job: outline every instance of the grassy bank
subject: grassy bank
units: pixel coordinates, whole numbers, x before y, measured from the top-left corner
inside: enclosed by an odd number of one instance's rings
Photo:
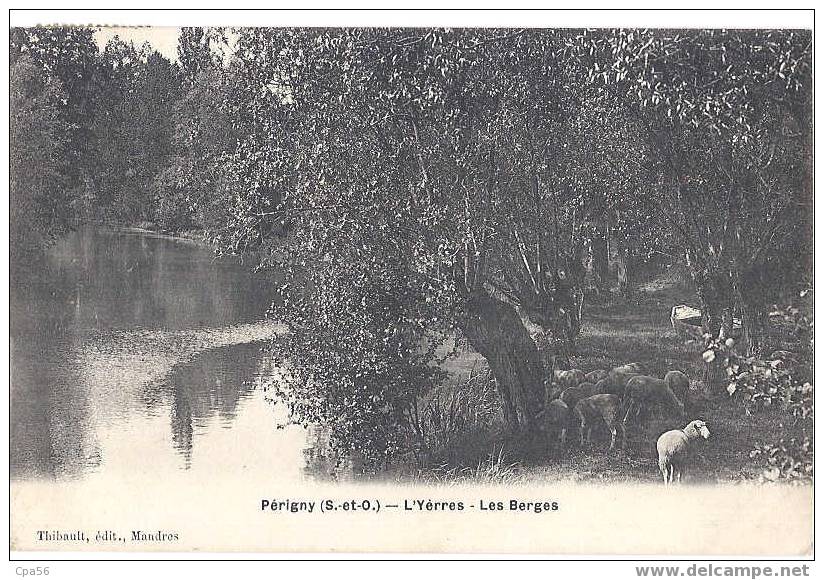
[[[669,318],[672,306],[683,303],[696,304],[692,290],[673,279],[664,279],[639,287],[631,298],[604,297],[587,305],[576,354],[572,359],[573,367],[586,371],[604,369],[634,361],[643,363],[651,375],[662,377],[667,371],[677,369],[687,374],[691,381],[691,399],[686,410],[687,420],[702,419],[708,423],[713,437],[700,449],[688,478],[691,482],[718,482],[758,479],[763,471],[763,465],[749,455],[756,444],[799,435],[800,429],[791,425],[785,412],[761,412],[747,417],[739,404],[729,401],[709,401],[701,394],[699,382],[702,374],[701,345],[686,342],[673,331]],[[528,451],[523,441],[514,441],[505,434],[500,416],[484,425],[475,425],[465,437],[456,439],[457,448],[434,458],[429,466],[397,477],[446,482],[456,479],[499,481],[507,484],[543,481],[586,482],[622,481],[650,482],[659,480],[655,440],[665,430],[683,427],[686,421],[657,410],[641,424],[628,429],[626,451],[608,452],[608,434],[603,432],[596,435],[592,446],[583,448],[575,444],[560,452]],[[459,389],[468,375],[483,372],[484,364],[478,355],[467,349],[445,365],[451,378],[448,389]]]

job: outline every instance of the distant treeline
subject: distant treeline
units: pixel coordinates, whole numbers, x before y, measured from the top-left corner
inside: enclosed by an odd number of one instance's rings
[[[217,138],[216,148],[225,145],[230,136],[225,133],[205,136],[190,132],[199,112],[208,124],[213,113],[208,107],[190,112],[194,80],[214,63],[203,31],[192,31],[181,34],[178,61],[172,62],[146,44],[138,46],[115,37],[100,51],[91,28],[21,28],[11,30],[12,182],[15,203],[12,217],[13,237],[23,247],[63,232],[72,218],[103,219],[128,223],[151,222],[169,230],[204,226],[202,207],[193,196],[180,194],[184,187],[191,192],[191,180],[182,173],[184,158],[198,155],[188,144],[194,139]]]

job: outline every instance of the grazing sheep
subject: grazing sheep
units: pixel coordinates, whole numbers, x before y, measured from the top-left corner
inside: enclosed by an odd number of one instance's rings
[[[545,395],[545,404],[554,399],[557,398],[562,390],[556,386],[550,378],[545,378],[543,382],[544,389]]]
[[[685,407],[689,404],[690,380],[683,372],[676,370],[668,372],[663,379]]]
[[[576,386],[585,381],[585,375],[582,370],[574,369],[569,370],[554,370],[554,383],[562,389],[567,387]]]
[[[585,382],[596,384],[601,380],[605,378],[609,375],[609,371],[605,370],[598,369],[590,372],[585,375]]]
[[[618,427],[622,432],[622,448],[625,442],[623,427],[619,418],[621,401],[617,395],[609,394],[597,394],[580,400],[574,407],[574,413],[580,424],[580,438],[582,447],[585,441],[590,443],[593,425],[599,421],[603,421],[611,432],[610,450],[614,449],[616,441]]]
[[[560,395],[563,391],[563,389],[559,387],[551,385],[547,385],[545,389],[546,394],[545,403],[549,404],[548,403],[553,400],[558,399]]]
[[[601,394],[614,394],[623,397],[627,382],[633,377],[641,374],[629,365],[625,365],[611,370],[606,378],[596,384],[599,386],[597,392]],[[638,363],[631,363],[634,365]]]
[[[690,447],[702,438],[708,440],[710,433],[705,422],[700,420],[693,420],[682,430],[672,430],[664,433],[657,439],[658,463],[666,486],[677,480],[680,484],[685,465],[688,461]]]
[[[635,411],[635,417],[639,417],[644,406],[653,403],[660,403],[678,413],[679,417],[684,417],[684,405],[670,388],[667,381],[643,375],[638,375],[631,378],[627,383],[623,399],[623,420],[624,426],[630,415]]]
[[[616,367],[616,370],[620,370],[625,371],[634,372],[637,374],[642,374],[646,372],[646,367],[641,363],[637,362],[634,362]]]
[[[608,376],[596,382],[595,387],[595,394],[611,394],[608,392],[610,389],[610,382]]]
[[[596,394],[595,385],[585,382],[576,386],[568,387],[561,392],[559,397],[570,409],[574,408],[578,401],[582,399]]]
[[[554,399],[548,403],[544,410],[538,414],[539,428],[544,434],[548,450],[554,441],[559,441],[562,449],[566,444],[566,437],[571,415],[570,408],[561,399]]]

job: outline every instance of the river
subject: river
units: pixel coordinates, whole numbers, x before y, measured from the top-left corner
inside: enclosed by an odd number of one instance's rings
[[[289,425],[285,409],[267,399],[266,384],[278,375],[266,350],[267,340],[284,329],[263,316],[272,301],[272,284],[235,258],[215,258],[210,250],[187,241],[141,232],[87,226],[60,239],[33,270],[36,274],[11,279],[11,321],[10,469],[13,480],[71,480],[145,473],[160,478],[185,474],[195,478],[226,474],[288,482],[345,477],[346,470],[336,467],[324,452],[322,430]]]

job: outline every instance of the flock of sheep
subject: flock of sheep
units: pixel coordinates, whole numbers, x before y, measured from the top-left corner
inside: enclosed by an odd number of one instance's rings
[[[631,363],[608,370],[595,370],[586,374],[580,370],[556,370],[548,389],[545,407],[538,415],[549,444],[559,443],[562,448],[566,447],[568,431],[578,432],[581,446],[591,443],[593,427],[604,423],[611,434],[610,450],[614,449],[620,431],[622,449],[626,444],[626,433],[628,425],[639,423],[653,408],[661,408],[683,419],[688,401],[690,385],[688,377],[678,370],[669,371],[662,380],[646,375],[644,366],[639,363]],[[680,480],[692,445],[699,440],[709,438],[709,430],[702,420],[693,420],[685,428],[665,432],[657,439],[658,461],[665,485]]]

